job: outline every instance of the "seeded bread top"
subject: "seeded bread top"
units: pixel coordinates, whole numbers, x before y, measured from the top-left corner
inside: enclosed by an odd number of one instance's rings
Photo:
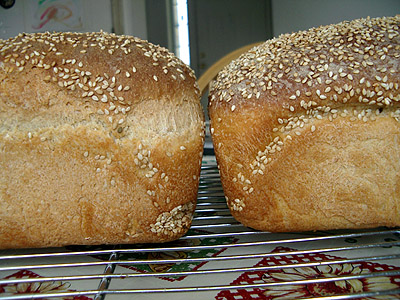
[[[89,107],[87,114],[99,114],[114,130],[122,131],[121,126],[133,105],[144,100],[175,99],[197,99],[198,90],[194,72],[175,56],[166,49],[135,37],[114,35],[103,32],[95,33],[48,33],[22,34],[7,40],[0,40],[0,67],[5,71],[0,74],[9,78],[20,76],[33,69],[41,69],[40,75],[43,79],[43,84],[53,83],[79,99],[82,106]],[[31,103],[25,103],[24,108],[31,110],[37,110],[45,104],[40,102],[38,97],[32,97]],[[9,108],[14,106],[19,107],[18,103],[8,103]]]
[[[218,106],[220,102],[229,104],[229,108],[233,111],[242,105],[259,102],[266,98],[270,103],[278,102],[283,117],[291,114],[322,106],[326,109],[331,106],[337,106],[337,103],[359,102],[375,106],[386,106],[400,99],[398,91],[398,76],[400,56],[400,36],[399,29],[400,15],[393,17],[370,19],[361,19],[312,29],[291,34],[286,34],[255,47],[232,62],[221,72],[211,88],[210,106]],[[308,101],[313,95],[317,96],[315,102]]]

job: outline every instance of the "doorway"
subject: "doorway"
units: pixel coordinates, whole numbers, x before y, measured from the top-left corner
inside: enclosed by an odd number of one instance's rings
[[[249,0],[245,1],[241,0],[188,0],[188,13],[190,44],[190,48],[191,66],[194,70],[198,79],[213,63],[230,52],[243,46],[253,43],[267,40],[272,37],[271,0]],[[207,94],[201,101],[206,112],[207,102]]]

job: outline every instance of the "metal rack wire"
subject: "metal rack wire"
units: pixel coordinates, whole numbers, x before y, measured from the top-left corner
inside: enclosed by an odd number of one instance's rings
[[[41,250],[0,250],[0,299],[131,299],[135,297],[142,299],[173,297],[177,299],[273,299],[278,296],[297,299],[400,299],[400,230],[383,228],[368,230],[275,234],[255,231],[244,227],[232,218],[226,205],[216,166],[213,164],[202,166],[197,208],[191,229],[188,234],[175,242],[156,245],[121,245],[98,247],[71,247]]]

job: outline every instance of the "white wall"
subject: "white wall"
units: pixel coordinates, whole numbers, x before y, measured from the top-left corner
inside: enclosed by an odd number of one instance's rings
[[[89,32],[102,30],[108,32],[112,32],[113,26],[113,17],[117,19],[120,33],[147,39],[146,12],[146,0],[140,0],[103,0],[65,0],[45,1],[39,10],[38,0],[18,0],[12,8],[6,9],[0,7],[0,39],[6,39],[22,32],[55,31],[66,31]],[[42,29],[35,29],[34,26],[40,23],[40,17],[51,5],[64,5],[71,9],[73,14],[66,20],[60,20],[59,22],[52,20],[43,25]],[[112,3],[116,11],[112,15]],[[60,12],[61,16],[64,13]]]
[[[289,33],[301,30],[305,30],[312,27],[337,23],[346,20],[350,20],[363,17],[368,17],[393,16],[400,13],[400,0],[272,0],[273,28],[273,35],[276,36],[283,33]]]
[[[0,8],[0,38],[5,39],[16,35],[22,32],[64,31],[74,31],[78,32],[103,30],[110,33],[112,29],[112,23],[111,4],[110,0],[72,0],[50,1],[44,1],[39,5],[39,1],[29,0],[17,0],[14,6],[9,9]],[[45,22],[49,15],[46,10],[57,7],[59,20],[50,19],[46,24]],[[41,28],[34,28],[39,26]]]
[[[121,0],[122,12],[119,14],[123,21],[123,34],[130,35],[144,39],[147,39],[146,13],[145,0]]]

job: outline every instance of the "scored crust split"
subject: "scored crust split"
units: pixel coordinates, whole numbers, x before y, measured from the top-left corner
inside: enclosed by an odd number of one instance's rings
[[[400,16],[361,19],[280,36],[255,47],[231,63],[220,72],[211,89],[209,99],[209,111],[211,131],[222,182],[228,204],[234,217],[247,226],[266,231],[292,231],[374,227],[375,226],[400,226],[400,95],[399,91],[400,33]]]
[[[0,248],[37,247],[83,244],[161,242],[173,240],[183,235],[189,228],[196,203],[204,139],[204,118],[197,85],[193,71],[165,49],[134,37],[100,33],[50,33],[22,34],[12,39],[0,41],[0,244]]]

